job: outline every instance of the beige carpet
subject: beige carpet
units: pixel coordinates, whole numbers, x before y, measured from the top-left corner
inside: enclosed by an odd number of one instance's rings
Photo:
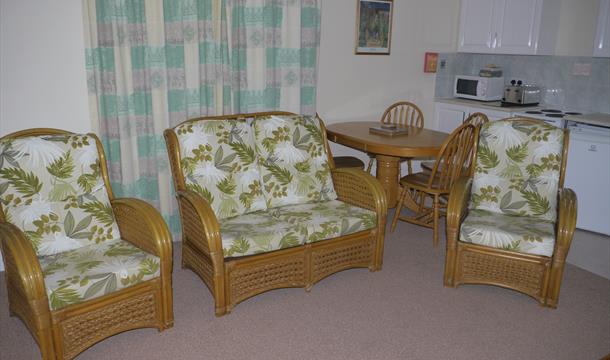
[[[533,299],[520,293],[491,286],[465,286],[455,289],[442,287],[444,244],[437,250],[432,249],[430,230],[402,223],[395,234],[387,235],[383,271],[372,273],[364,269],[352,269],[330,276],[314,286],[310,294],[301,289],[285,289],[268,292],[239,304],[229,316],[215,318],[212,299],[206,287],[194,273],[179,267],[180,244],[176,244],[176,265],[174,271],[174,301],[175,327],[161,333],[153,329],[134,330],[107,339],[82,353],[78,359],[428,359],[598,359],[610,352],[610,281],[568,264],[564,277],[559,307],[555,310],[540,307]],[[36,359],[40,356],[35,342],[19,319],[9,318],[5,284],[3,276],[0,282],[0,359]]]

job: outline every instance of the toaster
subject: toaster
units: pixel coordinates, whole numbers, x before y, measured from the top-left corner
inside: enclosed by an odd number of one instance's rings
[[[502,102],[511,105],[536,105],[540,102],[541,96],[541,91],[539,87],[535,85],[529,84],[524,84],[520,81],[511,80],[511,85],[505,86],[503,94]]]

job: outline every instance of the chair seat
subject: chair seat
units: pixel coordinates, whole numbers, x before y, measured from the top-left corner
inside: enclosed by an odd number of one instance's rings
[[[350,156],[340,156],[336,157],[332,157],[335,163],[335,167],[338,168],[357,168],[364,169],[365,165],[363,161],[358,158]]]
[[[324,240],[346,235],[376,227],[376,213],[336,200],[326,202],[290,205],[252,213],[220,220],[220,224],[224,257],[231,257],[243,256],[272,251]]]
[[[128,242],[120,239],[93,244],[57,254],[39,257],[40,264],[44,275],[44,280],[50,307],[53,310],[99,297],[116,291],[160,276],[160,262],[159,258],[142,250]]]
[[[541,255],[549,257],[553,255],[555,240],[555,226],[554,222],[542,220],[538,218],[531,217],[506,215],[485,210],[470,210],[460,229],[460,241],[528,254]]]
[[[405,176],[400,179],[401,186],[405,186],[411,188],[415,188],[419,190],[424,190],[428,191],[426,192],[443,194],[448,192],[448,189],[439,189],[438,185],[439,177],[437,176],[432,183],[432,188],[428,188],[428,184],[430,176],[430,172],[417,172],[419,173],[410,174]]]
[[[424,172],[431,172],[434,167],[435,163],[434,161],[424,161],[420,163],[420,166]]]

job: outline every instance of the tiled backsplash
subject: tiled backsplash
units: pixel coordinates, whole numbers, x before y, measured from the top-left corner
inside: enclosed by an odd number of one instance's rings
[[[478,75],[479,69],[488,64],[494,64],[502,68],[506,84],[512,79],[520,79],[527,83],[539,85],[543,90],[543,103],[557,107],[581,110],[587,112],[601,112],[610,113],[610,58],[555,56],[492,55],[488,54],[453,53],[440,53],[439,58],[439,64],[437,72],[435,93],[435,97],[453,97],[452,88],[455,75]],[[589,75],[574,75],[579,72],[586,72],[590,64]],[[445,66],[441,67],[444,60]]]

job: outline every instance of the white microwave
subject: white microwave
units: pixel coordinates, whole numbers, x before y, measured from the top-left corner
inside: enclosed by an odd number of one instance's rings
[[[456,75],[454,85],[453,92],[455,97],[485,101],[494,101],[501,100],[503,96],[504,84],[504,77],[486,77],[462,75]]]

